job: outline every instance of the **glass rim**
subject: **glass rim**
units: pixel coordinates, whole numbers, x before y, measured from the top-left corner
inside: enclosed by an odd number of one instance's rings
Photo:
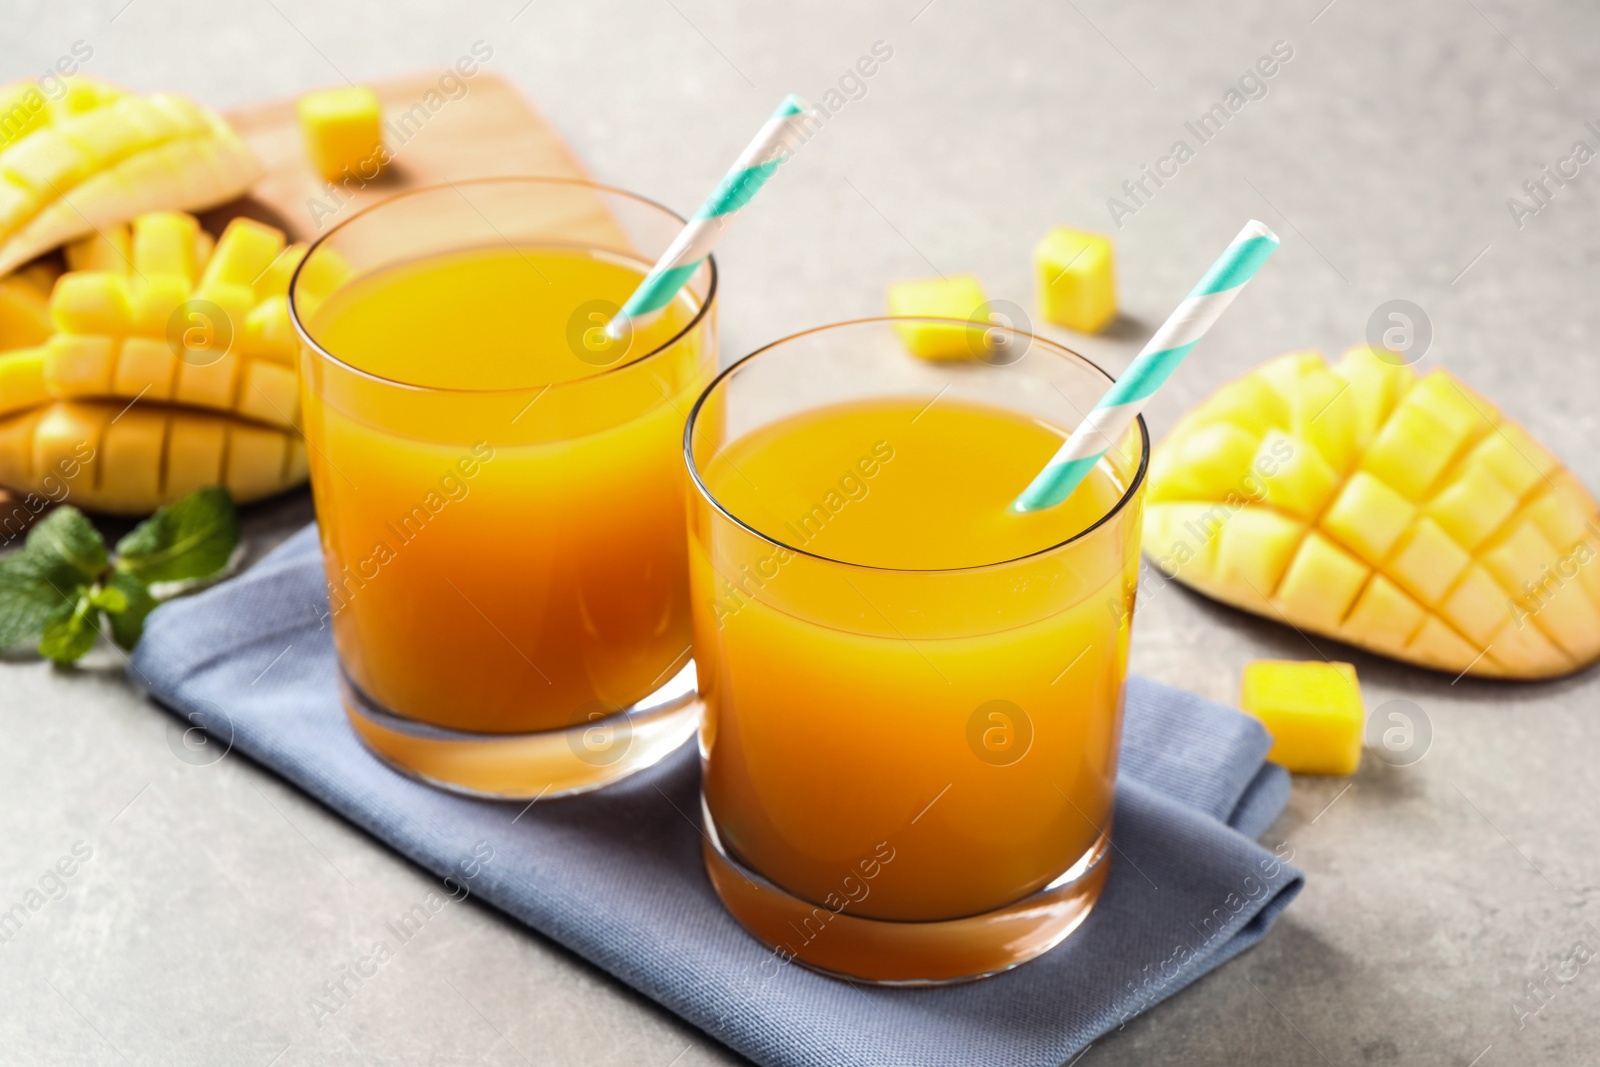
[[[711,274],[706,295],[693,317],[676,334],[641,356],[578,378],[498,389],[483,389],[420,385],[366,371],[338,357],[313,338],[301,318],[297,301],[298,283],[303,269],[320,247],[342,229],[373,212],[411,197],[450,190],[460,193],[460,186],[511,185],[557,185],[578,186],[604,193],[613,194],[657,210],[684,226],[688,220],[659,202],[624,189],[582,178],[529,175],[502,175],[435,182],[402,191],[359,209],[313,240],[290,276],[287,294],[289,317],[298,337],[317,354],[353,374],[382,385],[431,393],[449,393],[467,395],[512,395],[540,390],[549,391],[575,386],[642,365],[676,345],[701,325],[713,306],[718,292],[719,274],[713,254],[704,257]],[[516,249],[507,237],[506,243]]]
[[[1142,488],[1150,464],[1151,444],[1148,428],[1141,414],[1135,417],[1141,443],[1138,466],[1123,495],[1093,523],[1064,540],[1023,555],[995,561],[956,567],[923,568],[887,567],[840,559],[801,549],[759,531],[732,513],[705,484],[693,456],[693,433],[703,406],[717,388],[744,364],[767,351],[820,332],[861,325],[913,321],[972,326],[971,320],[926,316],[875,316],[828,323],[787,335],[759,347],[729,365],[711,380],[696,400],[686,420],[683,439],[683,454],[689,477],[699,494],[718,512],[752,536],[779,549],[823,562],[863,571],[904,574],[954,574],[1003,567],[1051,554],[1089,537],[1123,511]],[[1113,384],[1116,379],[1095,362],[1061,344],[1032,333],[1006,326],[990,325],[989,329],[998,329],[1027,340],[1030,349],[1037,342],[1055,350],[1054,355],[1074,358]]]

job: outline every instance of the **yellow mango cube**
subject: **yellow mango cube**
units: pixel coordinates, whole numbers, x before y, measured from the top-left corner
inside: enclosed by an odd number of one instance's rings
[[[125,274],[129,273],[132,263],[131,238],[129,227],[124,224],[103,228],[64,247],[68,271],[106,271]]]
[[[220,483],[223,477],[222,466],[226,450],[228,422],[221,418],[198,415],[173,420],[167,442],[166,496],[175,499],[206,486]]]
[[[220,284],[249,288],[254,286],[273,265],[285,246],[285,235],[275,228],[240,216],[230,222],[217,242],[198,286],[202,292]],[[252,292],[245,297],[247,307],[256,301]]]
[[[1390,362],[1392,355],[1366,346],[1354,346],[1346,351],[1332,369],[1350,385],[1348,396],[1356,412],[1356,434],[1359,447],[1366,448],[1388,417],[1401,396],[1411,387],[1414,375],[1410,367]]]
[[[44,128],[6,151],[4,158],[4,169],[8,177],[23,188],[43,197],[59,196],[63,190],[69,188],[93,169],[93,160],[81,149],[55,130]]]
[[[1531,490],[1539,481],[1558,466],[1553,456],[1531,439],[1515,424],[1503,423],[1480,441],[1471,454],[1471,459],[1481,464],[1515,495],[1521,497]]]
[[[1467,429],[1447,427],[1425,409],[1425,405],[1410,403],[1409,397],[1398,406],[1363,457],[1362,467],[1412,501],[1421,501],[1447,465],[1466,435]]]
[[[1160,466],[1165,476],[1160,479],[1161,491],[1160,499],[1189,500],[1228,500],[1230,494],[1243,496],[1247,489],[1238,471],[1250,469],[1261,440],[1246,430],[1227,423],[1202,425],[1174,438],[1172,448],[1161,455]],[[1157,461],[1152,458],[1152,472]]]
[[[109,510],[128,512],[138,510],[143,502],[160,496],[161,457],[166,431],[166,420],[162,412],[131,407],[105,428],[99,454],[101,495]]]
[[[381,106],[376,93],[367,87],[349,86],[311,92],[299,98],[298,109],[308,153],[315,170],[326,180],[336,181],[347,175],[372,178],[382,161]]]
[[[1457,379],[1441,370],[1436,370],[1420,378],[1406,396],[1406,402],[1417,405],[1448,428],[1453,438],[1473,437],[1489,431],[1500,418],[1496,408]]]
[[[1465,469],[1429,503],[1424,512],[1460,545],[1471,552],[1479,546],[1517,511],[1520,501],[1483,465],[1475,465]]]
[[[1251,376],[1228,383],[1219,389],[1208,402],[1203,413],[1208,424],[1215,422],[1233,424],[1259,438],[1271,429],[1287,429],[1289,425],[1289,410],[1284,398],[1259,377]]]
[[[1113,244],[1109,237],[1056,225],[1039,241],[1034,250],[1040,314],[1049,321],[1080,332],[1097,333],[1112,321],[1117,313],[1114,274]]]
[[[1382,574],[1375,574],[1343,622],[1339,635],[1349,642],[1404,649],[1429,614],[1420,604]]]
[[[287,297],[280,295],[271,297],[252,308],[245,318],[243,334],[236,340],[245,355],[271,360],[292,367],[298,351],[298,343],[289,314]]]
[[[1418,510],[1399,493],[1366,472],[1358,471],[1347,481],[1332,505],[1322,517],[1322,526],[1369,563],[1381,564],[1397,540],[1411,527]]]
[[[240,414],[267,424],[292,424],[298,415],[298,377],[293,369],[268,362],[258,360],[247,363],[244,381],[236,407]]]
[[[58,397],[81,396],[103,396],[109,393],[118,355],[119,340],[113,337],[97,335],[77,335],[61,333],[54,336],[45,348],[44,379],[50,395]]]
[[[1358,431],[1361,417],[1347,382],[1323,366],[1301,376],[1298,391],[1288,400],[1292,411],[1292,432],[1295,437],[1310,444],[1329,465],[1341,473],[1347,472],[1358,457]]]
[[[29,347],[45,341],[52,333],[47,292],[43,294],[21,276],[0,277],[0,351]]]
[[[1246,507],[1235,513],[1223,523],[1218,532],[1220,542],[1217,552],[1215,576],[1223,582],[1241,582],[1264,603],[1279,585],[1305,535],[1304,525],[1271,509]]]
[[[43,346],[0,353],[0,416],[27,409],[44,403],[50,395],[45,383],[44,366],[47,351]]]
[[[133,279],[133,330],[146,336],[164,338],[174,312],[190,298],[190,287],[184,279],[175,275],[153,275],[147,278]]]
[[[129,396],[152,402],[170,400],[177,363],[173,357],[171,345],[165,338],[130,336],[123,343],[113,378],[111,392],[118,396]]]
[[[121,335],[129,329],[133,314],[126,281],[122,275],[105,272],[74,272],[64,275],[58,284],[49,310],[56,328],[66,334],[98,334]]]
[[[276,295],[287,295],[289,288],[289,283],[294,272],[306,255],[308,245],[297,243],[284,248],[277,256],[268,269],[261,274],[254,284],[258,298],[264,300]]]
[[[898,317],[919,317],[963,320],[964,324],[924,322],[895,323],[894,328],[909,351],[924,359],[944,360],[973,358],[985,352],[987,324],[971,322],[988,300],[980,282],[975,275],[953,275],[948,277],[905,281],[891,284],[887,292],[888,315]]]
[[[1355,669],[1349,663],[1305,662],[1261,660],[1248,664],[1242,677],[1240,708],[1262,721],[1275,740],[1268,758],[1294,773],[1325,775],[1350,775],[1359,768],[1364,727],[1364,711]]]
[[[262,427],[255,427],[242,422],[231,425],[223,479],[223,484],[238,497],[252,499],[268,495],[282,486],[282,472],[285,466],[288,438],[282,432]]]
[[[1457,544],[1430,518],[1422,517],[1401,538],[1387,566],[1388,571],[1402,587],[1429,607],[1437,606],[1472,561],[1472,556]]]
[[[1320,533],[1313,531],[1306,537],[1278,588],[1276,600],[1280,609],[1290,617],[1304,619],[1317,629],[1334,630],[1343,622],[1372,571]]]
[[[158,275],[182,277],[188,285],[193,283],[198,273],[196,258],[199,228],[198,221],[193,216],[179,212],[151,212],[133,219],[131,244],[134,269],[143,279]]]
[[[1308,520],[1315,518],[1339,486],[1339,475],[1308,443],[1273,430],[1261,441],[1253,468],[1262,475],[1267,505]]]

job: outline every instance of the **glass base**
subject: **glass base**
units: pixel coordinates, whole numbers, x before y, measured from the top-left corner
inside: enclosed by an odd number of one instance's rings
[[[885,986],[931,986],[970,981],[1002,973],[1039,956],[1067,938],[1087,917],[1102,890],[1108,870],[1109,825],[1087,852],[1055,881],[1031,896],[987,913],[940,921],[899,921],[857,917],[792,895],[730,855],[702,798],[701,804],[706,834],[702,848],[710,878],[724,905],[741,925],[780,957],[829,976]]]
[[[603,787],[653,765],[681,746],[697,729],[701,709],[693,660],[657,691],[633,705],[606,717],[556,730],[517,734],[475,733],[439,728],[405,718],[375,702],[340,669],[340,688],[347,715],[358,736],[375,755],[403,774],[451,792],[488,799],[539,799],[578,794]]]

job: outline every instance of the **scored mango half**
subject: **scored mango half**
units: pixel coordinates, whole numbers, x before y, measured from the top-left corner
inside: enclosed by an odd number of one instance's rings
[[[24,81],[0,87],[0,275],[76,238],[119,224],[143,212],[176,209],[197,210],[221,204],[244,193],[263,171],[257,158],[219,115],[183,96],[169,93],[134,95],[80,75],[69,79],[62,98],[49,101],[35,83]]]
[[[55,401],[0,420],[0,484],[89,509],[115,514],[143,515],[205,486],[224,485],[239,503],[255,501],[303,483],[308,475],[304,441],[293,432],[229,416],[167,406],[103,401]],[[0,391],[7,386],[7,366],[17,355],[0,356]]]
[[[1442,369],[1419,376],[1381,351],[1358,346],[1331,367],[1318,352],[1292,352],[1223,387],[1182,419],[1152,455],[1145,511],[1144,550],[1166,574],[1225,603],[1388,656],[1455,674],[1524,678],[1565,675],[1600,658],[1600,504],[1544,447],[1479,394]]]
[[[288,309],[288,282],[306,251],[303,245],[288,246],[279,230],[245,218],[233,220],[214,245],[193,216],[176,212],[156,212],[137,217],[127,231],[118,226],[68,249],[69,263],[94,264],[98,269],[69,271],[57,281],[49,308],[56,332],[45,345],[42,385],[53,399],[116,398],[178,404],[234,413],[265,424],[293,430],[298,413],[297,344]],[[15,406],[0,395],[0,412]]]
[[[0,485],[56,500],[68,498],[91,510],[142,515],[206,485],[224,485],[243,503],[299,485],[307,476],[305,445],[298,431],[298,345],[286,302],[289,283],[306,250],[272,227],[239,217],[215,240],[189,214],[154,211],[70,244],[64,249],[69,272],[58,276],[47,306],[50,335],[40,343],[0,352]],[[331,252],[302,273],[302,292],[308,300],[324,299],[349,271]]]

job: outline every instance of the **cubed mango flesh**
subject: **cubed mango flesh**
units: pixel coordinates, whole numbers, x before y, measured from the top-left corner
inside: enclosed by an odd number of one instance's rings
[[[888,315],[895,317],[954,319],[962,322],[897,322],[893,326],[907,349],[916,356],[932,360],[971,359],[985,353],[987,324],[973,321],[988,300],[981,283],[974,275],[954,275],[946,277],[902,281],[891,284],[887,292]]]
[[[285,236],[274,228],[243,217],[232,220],[216,243],[197,240],[202,231],[194,217],[176,212],[153,212],[131,220],[131,271],[91,270],[69,272],[57,282],[49,309],[58,332],[46,342],[45,382],[51,396],[65,401],[106,397],[161,400],[230,412],[293,431],[297,421],[296,390],[283,388],[283,370],[292,377],[298,345],[288,317],[286,291],[290,276],[280,262],[295,262],[299,253],[285,256]],[[255,393],[244,395],[240,384],[270,382],[267,404]],[[84,261],[98,254],[91,238],[68,256]],[[253,363],[274,363],[274,370],[256,374]]]
[[[233,416],[203,412],[167,404],[112,401],[57,401],[12,415],[0,415],[0,484],[41,492],[70,484],[72,502],[89,509],[127,515],[141,515],[204,486],[223,484],[241,503],[280,492],[306,479],[304,444],[296,434]]]
[[[1421,377],[1361,346],[1330,367],[1317,352],[1291,352],[1224,386],[1185,417],[1152,453],[1145,516],[1145,549],[1170,575],[1229,604],[1389,656],[1448,672],[1501,677],[1544,677],[1566,674],[1600,658],[1600,504],[1552,455],[1488,401],[1442,370]]]
[[[1355,669],[1349,663],[1312,661],[1306,662],[1259,660],[1247,665],[1242,678],[1240,708],[1262,721],[1275,740],[1267,758],[1294,773],[1321,775],[1351,775],[1360,765],[1365,716]]]
[[[0,274],[51,250],[86,236],[105,235],[101,246],[67,258],[74,269],[109,269],[111,258],[126,258],[119,229],[133,213],[158,209],[193,210],[208,208],[238,196],[258,178],[262,168],[246,146],[219,116],[182,97],[161,93],[138,98],[79,74],[71,79],[63,98],[46,104],[37,88],[26,82],[0,88],[0,112],[7,116],[0,134]]]
[[[306,480],[305,448],[297,433],[297,341],[288,312],[287,287],[305,246],[286,249],[279,230],[239,218],[214,242],[191,215],[154,211],[70,244],[65,259],[75,269],[61,276],[32,267],[0,280],[0,296],[12,282],[49,295],[45,321],[55,332],[34,346],[0,352],[0,485],[46,493],[61,479],[71,479],[73,499],[89,508],[130,515],[145,514],[204,485],[223,484],[242,502],[287,489]],[[151,113],[176,127],[195,120],[194,114],[174,105]],[[332,256],[319,274],[319,284],[334,286],[347,268]]]
[[[362,179],[375,177],[383,162],[380,100],[372,89],[359,86],[346,86],[306,93],[297,104],[308,155],[315,170],[326,180],[333,181],[352,176]]]
[[[1047,321],[1084,333],[1098,333],[1115,318],[1117,311],[1112,240],[1103,235],[1056,225],[1035,246],[1034,257],[1040,313]]]

